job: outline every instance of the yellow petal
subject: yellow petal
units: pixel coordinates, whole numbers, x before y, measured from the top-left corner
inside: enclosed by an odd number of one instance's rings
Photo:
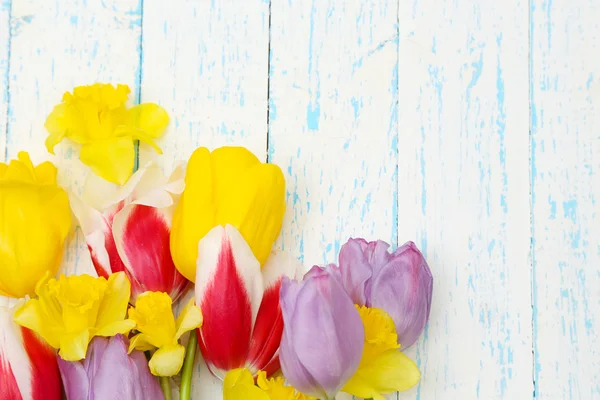
[[[14,321],[18,324],[32,330],[38,334],[52,347],[56,349],[60,348],[60,342],[64,332],[64,328],[61,320],[56,318],[56,313],[49,313],[42,303],[43,300],[31,299],[15,311],[14,317]],[[61,318],[59,313],[58,318]]]
[[[182,345],[176,344],[170,344],[162,347],[155,352],[149,362],[149,365],[151,373],[156,376],[172,376],[178,374],[183,364],[185,349]]]
[[[169,122],[169,117],[165,109],[154,103],[143,103],[135,106],[128,110],[128,117],[125,125],[142,131],[147,136],[151,138],[159,138],[164,132]]]
[[[130,296],[130,284],[124,272],[118,272],[109,276],[106,287],[104,296],[99,306],[98,316],[95,324],[100,331],[105,328],[117,322],[122,322],[126,316],[128,304]],[[130,320],[129,325],[134,322]],[[119,331],[118,333],[127,333]],[[101,335],[104,336],[112,336],[110,335]],[[124,325],[123,327],[118,329],[124,329]],[[116,333],[111,334],[115,335]]]
[[[123,185],[131,175],[133,171],[135,154],[132,137],[114,137],[101,140],[97,140],[82,147],[80,155],[81,161],[92,169],[92,171],[107,181]]]
[[[110,337],[114,336],[118,334],[122,334],[127,335],[131,330],[135,328],[136,325],[134,321],[130,319],[126,319],[121,321],[116,321],[110,324],[104,326],[96,331],[95,335],[98,336]]]
[[[273,165],[263,164],[247,149],[239,147],[222,147],[211,153],[205,148],[199,148],[191,155],[186,172],[186,187],[174,213],[171,237],[171,251],[176,267],[188,279],[194,283],[199,240],[217,225],[231,224],[239,230],[254,252],[256,257],[263,264],[270,253],[272,245],[279,234],[285,208],[285,183],[280,169]]]
[[[33,294],[36,282],[48,272],[53,275],[57,272],[62,258],[65,242],[72,226],[70,206],[67,194],[64,190],[55,185],[35,183],[36,173],[26,156],[25,162],[13,160],[6,169],[4,177],[0,184],[0,241],[0,263],[2,270],[0,277],[0,290],[12,297],[22,297]],[[39,168],[39,180],[47,181],[50,177],[53,167],[45,165]]]
[[[150,337],[152,342],[156,347],[160,347],[171,344],[176,341],[175,337],[176,333],[175,320],[172,310],[172,301],[169,295],[163,292],[145,292],[137,298],[135,306],[129,309],[129,317],[136,322],[136,329]]]
[[[44,162],[34,167],[34,173],[36,178],[36,182],[41,185],[56,185],[57,168],[53,164],[49,162]]]
[[[254,385],[254,380],[251,373],[244,368],[230,370],[226,375],[223,384],[223,400],[270,400],[269,395],[259,388]]]
[[[68,124],[65,119],[66,110],[68,106],[65,104],[60,104],[56,106],[47,118],[44,126],[45,126],[50,135],[46,139],[45,143],[47,150],[50,154],[54,154],[54,148],[66,135],[68,128]]]
[[[269,395],[270,400],[316,400],[315,398],[295,391],[293,387],[285,384],[285,379],[282,377],[274,377],[267,379],[265,371],[259,371],[257,378],[257,386]]]
[[[152,337],[148,335],[144,334],[136,334],[130,341],[128,352],[130,353],[134,350],[146,351],[154,349],[157,347],[152,341]]]
[[[59,354],[65,361],[77,361],[85,358],[87,351],[88,345],[91,339],[88,329],[83,331],[74,333],[66,333],[61,337]]]
[[[398,350],[389,350],[379,356],[367,365],[360,365],[356,373],[346,384],[342,390],[355,396],[363,398],[383,399],[382,394],[387,394],[399,391],[405,391],[413,387],[419,382],[420,376],[418,368],[414,362],[403,353]]]
[[[285,179],[279,167],[272,164],[261,164],[253,167],[242,174],[239,181],[225,189],[217,208],[216,219],[216,224],[221,225],[230,224],[236,227],[249,245],[258,261],[263,265],[270,254],[273,245],[280,233],[285,211]]]
[[[202,314],[200,310],[195,304],[193,297],[186,305],[178,317],[176,321],[176,329],[175,340],[179,340],[180,337],[186,332],[198,328],[202,325],[203,318]]]

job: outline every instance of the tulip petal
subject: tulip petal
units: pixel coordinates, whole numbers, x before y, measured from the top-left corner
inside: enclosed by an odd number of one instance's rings
[[[367,286],[372,274],[372,268],[364,249],[367,245],[365,241],[361,239],[350,239],[347,243],[342,246],[339,255],[339,265],[345,267],[339,270],[343,285],[351,298],[355,304],[363,305],[367,305]]]
[[[369,364],[360,367],[355,375],[344,386],[343,391],[361,398],[385,399],[381,394],[387,394],[400,391],[405,391],[416,385],[420,379],[420,373],[415,363],[403,353],[398,350],[390,350],[381,354]]]
[[[106,139],[96,140],[90,143],[84,144],[81,150],[80,157],[81,161],[92,169],[93,172],[110,182],[123,185],[131,175],[133,171],[135,154],[133,140],[129,135],[124,137],[113,137]]]
[[[265,371],[268,376],[280,369],[277,355],[283,331],[283,319],[279,300],[281,284],[284,276],[292,279],[300,267],[299,262],[286,253],[278,252],[271,255],[262,270],[263,280],[265,288],[253,330],[248,361],[248,367],[254,375],[260,370]]]
[[[140,205],[132,204],[127,206],[116,215],[113,221],[112,232],[118,252],[132,282],[133,299],[144,292],[149,291],[169,291],[175,301],[181,295],[189,283],[176,269],[171,256],[169,241],[170,241],[170,222],[167,215],[157,208]]]
[[[420,252],[411,241],[397,250],[388,264],[382,266],[373,278],[371,290],[371,306],[383,309],[390,314],[395,323],[398,336],[398,341],[404,349],[414,344],[423,331],[428,320],[430,311],[433,281],[428,265]]]
[[[61,357],[57,357],[66,396],[67,399],[84,400],[88,398],[88,394],[90,390],[90,384],[86,370],[82,362],[78,362],[64,361]]]
[[[193,297],[188,302],[184,308],[181,312],[176,321],[176,329],[175,340],[179,340],[182,335],[187,332],[195,329],[201,326],[203,322],[203,318],[202,314],[200,310],[195,304]]]
[[[204,357],[208,364],[218,369],[227,370],[243,366],[247,358],[253,324],[257,314],[263,292],[262,277],[259,264],[248,245],[234,227],[227,225],[226,227],[218,226],[211,230],[199,243],[196,289],[196,302],[202,311],[204,322],[200,330],[199,343]],[[219,373],[213,369],[213,373]]]
[[[240,175],[237,184],[229,186],[218,204],[215,223],[220,224],[229,223],[237,228],[248,244],[261,265],[265,263],[271,251],[273,244],[280,233],[285,211],[285,179],[279,167],[272,164],[259,164],[252,167]]]
[[[149,367],[152,374],[156,376],[173,376],[179,373],[184,361],[185,348],[182,345],[176,344],[167,345],[160,348],[155,352],[149,362]]]

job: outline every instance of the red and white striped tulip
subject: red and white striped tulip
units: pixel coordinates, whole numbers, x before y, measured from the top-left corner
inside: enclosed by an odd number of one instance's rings
[[[185,291],[189,282],[175,267],[170,253],[170,236],[173,212],[178,199],[184,188],[184,170],[182,165],[176,168],[168,179],[160,167],[153,162],[135,172],[124,186],[119,187],[92,175],[86,183],[82,199],[72,196],[71,201],[72,209],[79,222],[86,239],[94,267],[98,275],[106,278],[113,273],[124,271],[131,282],[131,302],[134,303],[137,296],[147,291],[159,291],[168,293],[174,301]]]
[[[62,396],[62,385],[55,352],[50,346],[33,331],[15,324],[13,320],[14,311],[20,304],[14,299],[9,299],[1,296],[0,301],[0,400],[60,400]]]
[[[199,243],[195,292],[197,305],[201,308],[204,319],[202,327],[198,329],[198,340],[201,352],[211,372],[223,380],[228,370],[239,368],[248,368],[254,376],[261,369],[269,375],[279,370],[280,366],[278,354],[283,330],[283,320],[279,300],[281,283],[284,276],[294,278],[297,270],[297,263],[282,253],[272,254],[262,269],[248,244],[235,227],[229,225],[214,227]]]

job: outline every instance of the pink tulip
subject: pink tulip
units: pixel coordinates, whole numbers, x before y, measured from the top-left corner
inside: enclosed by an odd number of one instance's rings
[[[60,400],[62,396],[62,385],[54,349],[50,347],[38,336],[33,331],[16,325],[13,320],[14,311],[16,307],[14,299],[9,299],[2,297],[0,301],[0,400]]]
[[[151,163],[134,174],[124,186],[119,187],[92,176],[86,184],[82,200],[72,195],[71,200],[73,211],[79,222],[86,239],[94,267],[99,276],[107,277],[113,273],[124,271],[131,282],[132,302],[144,291],[159,291],[166,292],[175,300],[185,291],[189,282],[177,271],[172,260],[170,249],[170,234],[172,217],[175,205],[184,187],[184,171],[182,167],[177,167],[169,178],[165,177],[160,167]]]
[[[214,375],[222,379],[228,370],[245,367],[255,374],[261,369],[269,375],[279,370],[279,347],[283,330],[283,322],[279,299],[280,288],[284,276],[294,277],[297,269],[295,263],[281,254],[271,255],[262,270],[252,251],[237,229],[229,225],[214,227],[199,243],[195,292],[196,302],[202,311],[204,319],[202,327],[198,331],[198,339],[201,351],[209,368]]]

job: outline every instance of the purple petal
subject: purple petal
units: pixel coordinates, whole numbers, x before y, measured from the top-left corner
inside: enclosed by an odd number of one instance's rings
[[[67,399],[72,400],[87,400],[89,389],[89,380],[84,366],[82,362],[71,362],[63,360],[59,355],[57,359],[62,381]]]
[[[367,286],[374,270],[368,256],[373,252],[366,253],[370,245],[363,239],[351,239],[340,249],[339,259],[341,282],[354,303],[360,305],[365,305],[368,299]]]
[[[302,392],[318,397],[333,397],[343,386],[356,370],[360,361],[364,344],[364,332],[359,314],[341,284],[332,276],[323,269],[313,269],[303,282],[290,282],[282,286],[281,294],[284,323],[284,337],[282,341],[280,355],[284,374],[289,381]]]
[[[371,296],[369,306],[380,308],[389,313],[395,323],[398,336],[398,341],[404,349],[414,344],[423,331],[428,320],[431,306],[433,283],[431,272],[423,256],[414,243],[409,242],[392,254],[392,260],[382,267],[372,279]]]

